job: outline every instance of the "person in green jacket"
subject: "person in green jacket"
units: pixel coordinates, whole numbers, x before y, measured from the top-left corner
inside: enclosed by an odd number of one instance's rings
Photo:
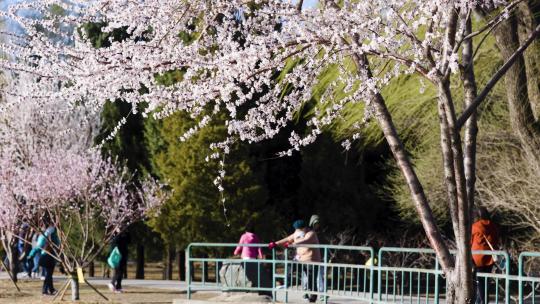
[[[37,240],[37,245],[32,250],[28,256],[28,259],[31,259],[38,253],[42,254],[39,260],[39,265],[43,267],[45,275],[45,279],[43,283],[42,292],[43,295],[55,295],[57,291],[53,288],[53,274],[56,263],[55,258],[50,254],[53,254],[54,250],[53,248],[57,247],[61,244],[55,227],[51,225],[46,229],[44,233],[40,234]],[[54,247],[51,243],[54,243]]]

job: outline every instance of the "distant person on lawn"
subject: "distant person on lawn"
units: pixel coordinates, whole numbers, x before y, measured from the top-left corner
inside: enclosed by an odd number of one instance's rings
[[[48,224],[46,230],[38,236],[36,247],[31,250],[27,258],[29,260],[35,258],[33,257],[40,253],[39,264],[43,269],[44,273],[44,278],[42,290],[42,295],[55,295],[57,292],[53,285],[53,274],[56,263],[56,259],[50,254],[54,254],[54,248],[60,246],[60,241],[55,227],[51,224]]]
[[[268,247],[271,249],[277,246],[282,246],[287,247],[290,245],[318,245],[319,241],[316,232],[308,227],[303,220],[298,220],[293,223],[294,233],[283,239],[276,242],[271,242]],[[308,264],[304,264],[302,267],[302,284],[304,290],[315,291],[318,289],[316,285],[316,279],[319,275],[320,271],[320,267],[318,265]],[[296,254],[294,260],[305,263],[313,262],[317,263],[321,262],[320,248],[302,247],[296,247]],[[317,298],[317,294],[310,294],[312,295],[305,294],[303,297],[311,302],[316,302]]]
[[[485,207],[478,207],[476,214],[477,220],[472,224],[471,247],[472,250],[497,250],[499,243],[499,229],[497,225],[491,221],[489,213]],[[489,254],[474,254],[472,255],[476,273],[491,273],[495,262],[493,255]],[[487,297],[484,299],[486,291],[484,288],[485,284],[476,276],[476,304],[485,304],[489,303],[489,289],[487,292]]]
[[[112,252],[116,246],[120,252],[121,258],[118,267],[114,268],[114,274],[111,281],[108,285],[110,290],[116,293],[123,293],[122,284],[122,280],[124,275],[127,271],[128,253],[128,247],[131,240],[129,233],[125,231],[116,235],[113,239],[111,243],[111,250]]]
[[[234,252],[234,255],[240,255],[242,259],[246,260],[255,259],[260,258],[258,259],[263,259],[262,249],[256,247],[240,246],[243,244],[260,244],[260,239],[255,233],[254,225],[248,223],[245,233],[241,237],[238,243],[239,243]]]

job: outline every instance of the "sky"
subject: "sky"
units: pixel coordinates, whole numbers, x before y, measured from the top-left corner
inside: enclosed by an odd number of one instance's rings
[[[20,0],[0,0],[0,10],[6,10],[9,5],[15,3],[22,1]],[[319,1],[320,0],[304,0],[303,8],[311,8],[316,6]],[[8,24],[7,24],[11,31],[12,29],[13,31],[12,24],[8,22]],[[296,2],[299,0],[294,0],[292,1]],[[287,0],[283,0],[285,1]]]
[[[318,2],[318,0],[305,0],[304,4],[304,8],[315,7]]]

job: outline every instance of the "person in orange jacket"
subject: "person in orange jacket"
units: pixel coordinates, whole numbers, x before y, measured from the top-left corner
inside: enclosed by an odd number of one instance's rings
[[[477,220],[472,224],[471,245],[471,250],[497,250],[499,242],[499,229],[497,225],[491,221],[489,213],[485,207],[478,207],[476,213]],[[496,261],[494,259],[493,255],[489,254],[472,254],[473,262],[475,267],[476,273],[489,273],[491,272]],[[484,299],[486,293],[485,286],[485,282],[481,282],[476,276],[476,297],[475,304],[485,304],[489,302],[489,290],[487,291],[487,295]]]

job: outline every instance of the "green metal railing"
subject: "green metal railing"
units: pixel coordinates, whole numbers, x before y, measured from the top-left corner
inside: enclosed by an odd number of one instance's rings
[[[444,278],[442,270],[440,270],[439,263],[435,256],[435,251],[431,249],[407,248],[396,248],[384,247],[379,250],[378,281],[378,301],[387,303],[390,300],[401,303],[433,303],[438,304],[440,299],[444,299],[446,291],[446,282]],[[510,303],[510,285],[511,277],[509,272],[510,266],[510,262],[508,253],[504,251],[480,251],[474,250],[472,254],[483,254],[497,256],[498,260],[504,260],[503,274],[493,273],[477,273],[478,284],[484,284],[484,299],[490,294],[495,295],[494,302],[497,304],[501,302]],[[384,256],[392,253],[401,255],[412,254],[418,256],[422,256],[432,264],[426,263],[418,265],[420,267],[413,267],[406,265],[385,265]],[[494,293],[488,293],[491,285],[494,285]],[[504,287],[501,282],[504,281]],[[501,290],[505,291],[501,294]]]
[[[265,248],[266,258],[247,260],[228,258],[239,244],[193,243],[186,250],[186,270],[187,294],[190,299],[193,292],[204,290],[227,291],[250,291],[268,294],[275,301],[289,302],[291,294],[306,294],[310,296],[317,296],[326,303],[329,297],[336,299],[351,299],[367,303],[440,303],[446,297],[446,280],[432,249],[383,247],[376,253],[372,247],[320,245],[301,245],[307,247],[321,250],[321,262],[300,262],[294,259],[294,248],[268,250],[266,244],[242,244],[243,247],[252,247]],[[496,256],[500,266],[497,273],[477,273],[478,283],[484,286],[484,299],[491,297],[491,303],[510,303],[512,299],[520,304],[536,303],[536,288],[540,288],[540,278],[524,271],[525,259],[540,258],[540,252],[525,252],[519,255],[518,275],[510,275],[510,255],[504,251],[473,251],[473,254],[484,254]],[[378,263],[365,264],[366,260],[374,261],[378,257]]]
[[[532,275],[527,275],[524,273],[525,261],[526,258],[540,258],[540,252],[524,252],[519,255],[518,263],[518,267],[519,293],[519,304],[523,304],[527,298],[531,299],[530,303],[535,304],[536,302],[537,291],[536,290],[540,285],[540,277],[536,277]],[[530,284],[530,290],[527,296],[524,291],[528,284]]]

